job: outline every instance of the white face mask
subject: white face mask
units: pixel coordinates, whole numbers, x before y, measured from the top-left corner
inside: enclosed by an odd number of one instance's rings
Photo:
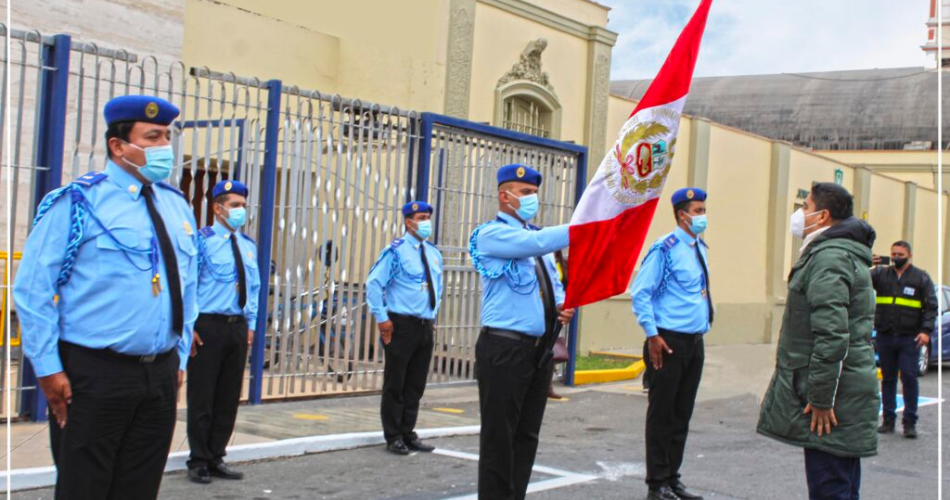
[[[793,236],[802,239],[804,238],[804,232],[809,229],[817,225],[817,223],[811,225],[805,228],[805,221],[806,217],[820,213],[820,211],[814,212],[806,215],[803,210],[803,208],[798,208],[792,215],[790,219],[790,230]]]

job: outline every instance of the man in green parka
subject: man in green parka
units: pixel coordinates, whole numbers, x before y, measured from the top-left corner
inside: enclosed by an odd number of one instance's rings
[[[869,271],[875,232],[869,224],[853,217],[853,198],[844,187],[829,183],[816,183],[802,206],[791,218],[791,232],[804,240],[801,256],[790,273],[786,305],[777,352],[776,369],[762,403],[757,432],[785,443],[804,448],[806,475],[810,500],[858,500],[861,473],[860,458],[877,454],[876,426],[879,406],[879,396],[871,338],[875,307],[874,295]]]

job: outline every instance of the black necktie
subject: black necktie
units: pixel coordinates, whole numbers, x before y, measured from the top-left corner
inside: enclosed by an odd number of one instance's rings
[[[714,317],[714,309],[712,304],[708,269],[700,251],[700,246],[701,244],[698,239],[694,244],[696,251],[697,257],[701,265],[705,280],[704,281],[705,287],[704,292],[708,307],[709,313],[709,321],[712,325]]]
[[[154,193],[151,185],[142,186],[141,194],[145,199],[147,208],[159,245],[169,287],[172,311],[172,328],[177,335],[181,336],[183,329],[183,302],[180,277],[175,251],[163,221],[157,210],[153,199]]]
[[[536,274],[543,305],[544,305],[546,330],[552,329],[557,316],[556,304],[554,304],[553,287],[550,277],[544,267],[543,256],[534,256]]]
[[[436,298],[429,266],[424,248],[426,247],[424,241],[420,246],[421,259],[423,264],[429,299],[430,308],[434,310],[436,306]]]
[[[245,269],[240,249],[239,248],[236,234],[232,233],[230,236],[230,240],[232,251],[234,255],[238,278],[239,306],[242,310],[245,307],[247,298],[246,285],[246,278]]]

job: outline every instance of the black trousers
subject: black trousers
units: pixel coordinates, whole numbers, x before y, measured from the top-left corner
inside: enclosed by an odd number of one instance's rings
[[[861,472],[861,465],[860,458],[853,458],[839,457],[819,450],[805,449],[804,453],[805,457],[806,479],[809,492],[809,500],[859,500],[860,496]]]
[[[57,468],[56,500],[152,500],[157,498],[170,446],[176,419],[177,378],[179,359],[177,352],[170,352],[150,364],[112,357],[102,351],[61,342],[59,348],[65,372],[70,381],[73,397],[68,409],[66,426],[61,430],[53,415],[49,412],[52,455]]]
[[[919,384],[918,377],[918,352],[915,335],[897,336],[878,333],[876,341],[882,375],[881,388],[881,394],[883,406],[883,417],[885,421],[894,422],[896,418],[896,401],[898,374],[900,378],[903,390],[904,407],[902,420],[904,425],[917,423],[918,417]]]
[[[229,322],[225,316],[201,314],[194,327],[203,341],[203,346],[198,347],[197,355],[189,360],[188,366],[187,401],[187,432],[190,449],[189,467],[216,465],[222,463],[226,448],[232,434],[237,414],[247,356],[247,340],[248,326],[244,318],[235,318]]]
[[[384,434],[387,443],[391,443],[401,438],[407,442],[417,439],[415,428],[419,411],[420,402],[425,390],[434,344],[434,335],[431,321],[409,316],[398,315],[390,313],[390,318],[393,323],[393,333],[389,345],[384,344],[385,360],[381,407],[381,417]]]
[[[531,343],[495,336],[483,331],[476,342],[476,375],[478,384],[481,419],[478,495],[479,500],[520,500],[525,498],[539,442],[539,436],[546,404],[553,363],[549,363],[541,369],[537,368],[540,348]]]
[[[649,390],[646,426],[646,448],[647,470],[646,482],[652,489],[679,479],[679,470],[682,464],[689,426],[701,378],[704,361],[704,348],[703,335],[683,334],[660,329],[659,334],[674,353],[664,355],[663,366],[658,370],[652,370]]]

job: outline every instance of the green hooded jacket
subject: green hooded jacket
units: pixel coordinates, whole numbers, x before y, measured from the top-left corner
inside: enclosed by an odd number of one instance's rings
[[[762,403],[756,432],[791,445],[824,451],[840,457],[865,457],[877,454],[877,425],[880,396],[871,338],[875,309],[875,300],[870,276],[871,250],[875,236],[873,228],[863,221],[849,217],[828,229],[811,242],[793,268],[789,277],[788,293],[777,352],[776,369]],[[818,409],[833,408],[838,422],[829,435],[820,436],[810,431],[811,416],[803,413],[808,402]]]

